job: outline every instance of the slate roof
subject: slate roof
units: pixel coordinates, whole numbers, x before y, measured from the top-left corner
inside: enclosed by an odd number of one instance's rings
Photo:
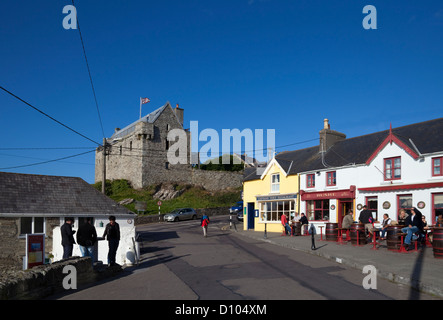
[[[0,172],[0,216],[24,216],[28,215],[39,216],[91,216],[98,215],[131,216],[135,215],[124,207],[119,205],[114,201],[101,193],[82,179],[75,177],[68,177],[24,174]]]
[[[293,175],[298,173],[326,169],[325,163],[329,167],[339,167],[351,164],[364,164],[377,149],[384,140],[388,137],[390,130],[385,130],[379,132],[343,140],[336,143],[326,152],[323,160],[319,150],[319,146],[293,151],[282,152],[276,155],[276,159],[280,165],[286,172],[290,169],[289,175]],[[393,134],[403,142],[407,146],[415,151],[415,146],[421,154],[425,154],[443,151],[443,118],[431,120],[392,129]],[[249,170],[245,170],[244,177],[244,181],[260,179],[260,176]],[[412,140],[413,144],[408,140]]]
[[[130,134],[134,132],[136,124],[140,122],[154,123],[161,114],[168,106],[172,109],[170,102],[166,102],[164,105],[138,120],[134,122],[122,129],[116,132],[112,135],[110,139],[114,139],[121,138]]]

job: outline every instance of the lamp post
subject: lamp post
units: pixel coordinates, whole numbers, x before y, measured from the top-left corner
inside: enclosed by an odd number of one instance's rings
[[[267,213],[264,213],[263,216],[263,218],[265,222],[264,237],[264,239],[267,239]]]

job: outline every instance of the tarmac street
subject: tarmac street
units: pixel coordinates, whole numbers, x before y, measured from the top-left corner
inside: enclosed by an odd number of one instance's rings
[[[137,228],[142,241],[140,265],[125,268],[121,275],[86,288],[66,292],[50,299],[79,300],[83,299],[150,300],[175,300],[186,301],[205,300],[218,301],[233,300],[242,301],[265,300],[373,300],[440,299],[437,295],[430,295],[410,287],[411,279],[429,292],[435,291],[439,285],[438,273],[442,270],[443,262],[433,259],[431,249],[421,253],[404,254],[389,252],[385,249],[371,250],[368,246],[358,247],[327,242],[320,242],[317,235],[317,250],[311,251],[311,237],[283,237],[278,234],[268,234],[268,239],[264,239],[261,233],[242,230],[242,224],[237,224],[237,230],[229,229],[228,216],[212,217],[208,237],[204,238],[198,221],[144,225]],[[363,273],[364,266],[369,266],[369,272]]]

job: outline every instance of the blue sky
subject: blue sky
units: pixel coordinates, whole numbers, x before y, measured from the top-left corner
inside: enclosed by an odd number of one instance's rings
[[[105,134],[109,138],[117,127],[124,127],[139,118],[139,97],[148,97],[152,101],[143,108],[144,115],[170,101],[174,107],[177,102],[185,111],[185,127],[189,127],[190,121],[199,121],[199,129],[212,128],[221,133],[221,129],[276,129],[276,147],[318,138],[325,117],[330,119],[331,128],[352,137],[387,129],[391,123],[395,127],[442,117],[443,97],[443,4],[440,0],[414,1],[234,0],[94,1],[76,0],[76,7],[93,79]],[[2,0],[0,4],[0,85],[60,121],[95,141],[102,142],[103,136],[86,67],[78,31],[63,29],[63,6],[72,4],[69,0],[47,1],[24,1]],[[94,153],[43,165],[11,169],[5,168],[65,157],[95,149],[96,145],[64,128],[0,90],[0,171],[70,176],[78,176],[90,183],[94,182]],[[377,30],[365,30],[362,25],[363,7],[369,4],[377,8]],[[318,141],[277,149],[277,152],[309,147]],[[37,148],[76,148],[72,149],[41,149]]]

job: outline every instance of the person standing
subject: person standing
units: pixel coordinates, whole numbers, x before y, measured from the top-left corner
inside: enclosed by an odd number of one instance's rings
[[[369,243],[370,241],[371,243],[371,236],[373,225],[374,224],[372,224],[374,220],[372,214],[373,213],[369,210],[368,210],[366,204],[365,206],[364,204],[363,209],[360,213],[359,217],[359,221],[365,225],[365,229],[367,233]]]
[[[89,256],[91,259],[92,266],[94,262],[94,246],[97,240],[97,235],[95,227],[92,224],[92,217],[86,218],[86,222],[79,226],[77,234],[77,243],[78,243],[83,257]]]
[[[108,245],[109,249],[108,254],[108,266],[112,266],[116,264],[116,255],[119,244],[120,238],[120,233],[119,224],[114,220],[116,220],[115,216],[110,216],[109,219],[110,222],[106,225],[103,235],[108,241]]]
[[[65,223],[60,227],[63,250],[63,259],[67,259],[71,257],[73,251],[73,247],[76,243],[73,236],[76,232],[72,230],[72,227],[74,223],[74,219],[69,217],[65,218]]]
[[[287,235],[291,235],[291,229],[288,222],[288,219],[285,213],[283,213],[281,217],[281,222],[285,230],[285,234]]]
[[[207,237],[208,227],[208,226],[210,222],[209,218],[208,216],[204,214],[201,219],[201,224],[203,231],[204,238],[205,237]]]

